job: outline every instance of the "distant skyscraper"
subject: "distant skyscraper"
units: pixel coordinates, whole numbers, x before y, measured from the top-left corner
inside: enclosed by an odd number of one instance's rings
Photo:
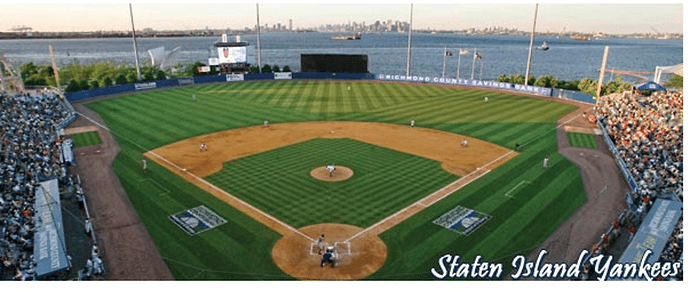
[[[293,23],[292,19],[289,19],[289,31],[293,31]]]

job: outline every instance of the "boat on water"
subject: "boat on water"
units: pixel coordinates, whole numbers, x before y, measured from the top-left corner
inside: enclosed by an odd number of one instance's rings
[[[549,49],[549,47],[546,42],[547,41],[544,41],[541,46],[537,47],[538,50],[544,50],[544,51]]]
[[[352,35],[340,35],[332,36],[332,39],[335,40],[357,40],[361,39],[361,35],[360,33],[356,33]]]

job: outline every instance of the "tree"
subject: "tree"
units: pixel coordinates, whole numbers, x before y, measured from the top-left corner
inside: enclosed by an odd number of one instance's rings
[[[682,76],[675,74],[664,84],[664,85],[668,87],[679,88],[683,88],[683,76]]]
[[[509,83],[518,84],[524,84],[524,76],[520,74],[516,74],[518,75],[511,75],[509,78]]]
[[[275,72],[280,72],[280,69],[278,65],[274,65],[272,68],[272,71]]]
[[[497,79],[498,82],[508,82],[510,81],[508,77],[504,74],[501,74]]]
[[[290,67],[286,65],[286,66],[283,67],[282,72],[291,72],[291,71]]]
[[[101,86],[104,87],[111,86],[113,83],[113,81],[110,76],[106,76],[101,82]]]
[[[79,91],[80,89],[80,87],[77,81],[73,79],[71,80],[70,80],[66,88],[65,87],[65,92],[72,92]]]
[[[272,69],[270,65],[268,64],[266,64],[262,67],[261,72],[264,73],[271,73],[272,71]]]
[[[92,80],[88,83],[90,88],[96,88],[100,87],[100,85],[98,81],[96,80]]]
[[[259,67],[257,66],[251,66],[250,69],[251,73],[259,73]]]
[[[167,78],[165,72],[159,69],[158,68],[155,74],[155,79],[158,80],[162,80]]]
[[[122,72],[118,74],[115,79],[115,84],[119,85],[124,84],[125,84],[129,81],[127,81],[127,77],[124,72],[123,74]]]
[[[578,90],[585,93],[592,95],[596,95],[597,87],[597,82],[596,82],[590,78],[586,77],[581,80],[578,85]]]
[[[79,88],[79,90],[88,90],[90,87],[87,79],[83,79],[78,82]]]

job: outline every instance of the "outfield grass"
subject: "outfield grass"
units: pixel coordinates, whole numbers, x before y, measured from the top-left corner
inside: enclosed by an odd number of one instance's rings
[[[73,146],[76,147],[82,147],[101,144],[103,142],[102,141],[97,131],[93,131],[89,132],[86,132],[73,134],[69,137],[73,140]]]
[[[567,132],[567,136],[569,141],[569,145],[575,147],[595,149],[599,148],[598,147],[597,142],[592,134],[579,133],[575,132]]]
[[[162,91],[153,91],[95,102],[86,105],[100,114],[114,134],[122,150],[113,165],[129,197],[176,278],[197,280],[260,279],[290,279],[275,266],[270,257],[271,248],[280,235],[153,163],[147,177],[138,166],[144,152],[182,139],[223,130],[259,125],[265,120],[275,123],[333,120],[379,122],[407,125],[413,117],[419,126],[467,135],[510,148],[517,143],[524,144],[516,158],[381,235],[389,250],[386,264],[369,279],[435,279],[429,272],[443,253],[458,253],[468,260],[481,253],[485,261],[509,262],[515,254],[526,254],[533,250],[586,200],[578,167],[558,154],[555,127],[556,119],[574,110],[576,106],[495,92],[413,84],[324,81],[294,81],[290,82],[245,82],[202,85]],[[213,181],[226,183],[233,190],[272,191],[276,194],[292,194],[289,190],[257,182],[252,170],[264,171],[282,182],[301,183],[311,177],[291,174],[294,169],[282,172],[270,172],[255,161],[272,155],[282,157],[301,150],[289,147],[282,151],[270,152],[229,165],[229,179]],[[203,204],[228,220],[228,224],[190,237],[167,219],[168,215]],[[458,205],[488,214],[493,217],[469,236],[463,236],[436,225],[432,221]],[[248,195],[243,198],[264,207],[296,211],[280,200],[265,200]],[[410,186],[425,187],[424,192],[446,181],[443,176],[432,182],[415,182]],[[361,225],[371,224],[379,216],[373,215],[352,220]],[[314,222],[301,215],[293,218],[289,223],[303,225]],[[417,197],[401,191],[385,193],[399,195],[406,201]],[[549,155],[551,167],[543,169],[540,160]],[[347,187],[357,181],[356,176],[339,186]],[[279,165],[285,169],[295,165],[285,161]],[[247,168],[241,175],[231,168]]]

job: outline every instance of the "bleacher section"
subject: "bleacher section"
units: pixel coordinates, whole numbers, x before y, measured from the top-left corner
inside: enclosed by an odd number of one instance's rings
[[[72,266],[72,257],[68,254],[70,246],[66,241],[74,241],[75,223],[81,230],[77,229],[78,238],[83,238],[84,222],[77,217],[85,214],[66,209],[65,202],[72,203],[67,197],[79,197],[83,203],[83,193],[74,176],[70,175],[69,165],[74,163],[71,141],[65,138],[63,128],[76,119],[76,113],[70,104],[54,93],[43,91],[39,93],[10,96],[0,92],[0,280],[66,280],[78,277],[78,272]],[[74,250],[84,249],[87,256],[91,253],[91,249],[78,245],[71,245]],[[67,240],[65,234],[69,227],[73,235]]]

